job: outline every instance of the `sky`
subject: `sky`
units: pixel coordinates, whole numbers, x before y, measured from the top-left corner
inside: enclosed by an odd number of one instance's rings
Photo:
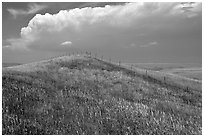
[[[27,63],[46,59],[68,53],[88,51],[97,56],[117,62],[119,61],[126,63],[202,63],[202,3],[155,3],[150,2],[140,3],[132,3],[122,2],[118,3],[98,2],[57,2],[53,3],[49,2],[40,3],[40,2],[35,3],[17,2],[19,3],[9,2],[2,2],[2,62],[17,63]]]

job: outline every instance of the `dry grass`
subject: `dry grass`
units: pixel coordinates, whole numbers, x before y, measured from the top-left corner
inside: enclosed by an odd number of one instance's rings
[[[202,66],[202,64],[196,63],[126,63],[126,65],[132,65],[138,68],[149,70],[161,71],[164,70],[181,69],[186,69],[197,68],[201,68]]]
[[[64,57],[39,63],[18,67],[8,68],[3,70],[2,81],[2,133],[5,134],[91,134],[131,134],[135,135],[142,134],[194,134],[202,134],[202,113],[201,109],[202,99],[202,93],[192,90],[188,90],[169,85],[156,81],[150,77],[146,77],[140,73],[136,73],[128,69],[96,59],[85,57]]]
[[[202,68],[179,68],[181,69],[177,69],[165,70],[161,71],[163,72],[170,73],[178,75],[192,79],[198,80],[202,81]]]
[[[202,90],[202,81],[200,80],[184,77],[176,74],[163,72],[164,71],[158,71],[142,69],[135,67],[133,67],[132,70],[138,74],[147,77],[149,77],[157,81],[168,84],[168,85],[177,86],[177,87],[185,89],[186,88],[198,91],[199,92],[203,91]],[[122,65],[126,68],[130,68],[130,66],[125,64]],[[187,75],[185,72],[184,73]]]

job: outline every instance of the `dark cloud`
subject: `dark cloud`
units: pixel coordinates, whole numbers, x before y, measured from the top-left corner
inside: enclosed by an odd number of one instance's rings
[[[15,19],[17,16],[24,15],[28,15],[37,13],[42,10],[47,8],[47,6],[45,5],[33,3],[29,3],[27,8],[25,9],[27,10],[22,9],[8,8],[7,9],[7,10]]]

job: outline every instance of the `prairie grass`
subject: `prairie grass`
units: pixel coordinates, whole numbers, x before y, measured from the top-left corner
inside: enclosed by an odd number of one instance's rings
[[[150,77],[143,76],[143,73],[135,71],[97,59],[86,57],[63,57],[38,63],[3,69],[2,80],[2,134],[24,134],[69,135],[84,134],[106,135],[110,134],[117,135],[127,134],[134,135],[144,134],[149,135],[157,134],[161,135],[165,134],[169,135],[174,134],[187,134],[189,135],[194,134],[198,135],[202,134],[202,93],[192,89],[187,90],[185,88],[174,86],[172,83],[168,85],[155,80]]]
[[[202,78],[202,67],[200,68],[183,68],[179,69],[181,68],[178,69],[164,70],[162,72],[175,74],[178,75],[193,79],[198,80],[200,80],[201,82]]]
[[[163,72],[151,70],[142,69],[135,67],[133,67],[132,70],[136,73],[141,75],[142,76],[148,77],[152,79],[153,80],[170,85],[180,87],[178,88],[183,88],[195,90],[199,92],[203,91],[202,90],[202,81],[200,80],[193,79],[189,78],[174,74],[170,73]],[[130,66],[125,64],[123,64],[123,67],[128,68],[130,68]]]

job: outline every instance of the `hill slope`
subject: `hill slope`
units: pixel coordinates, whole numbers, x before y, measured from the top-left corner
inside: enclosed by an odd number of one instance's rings
[[[202,94],[200,91],[183,89],[176,86],[168,85],[168,83],[163,83],[151,77],[138,74],[126,68],[96,59],[85,56],[72,56],[68,57],[63,57],[45,61],[22,65],[14,67],[3,68],[2,81],[2,126],[3,134],[202,134]]]

